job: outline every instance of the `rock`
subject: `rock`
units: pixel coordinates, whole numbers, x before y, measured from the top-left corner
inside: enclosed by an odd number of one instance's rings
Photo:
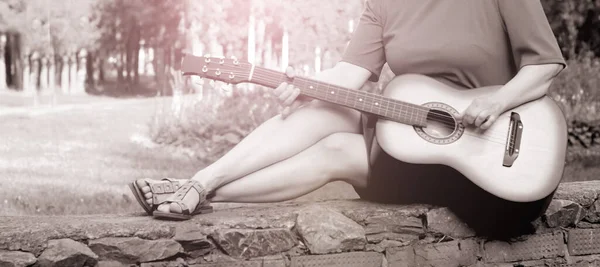
[[[296,236],[288,228],[280,228],[278,229],[264,229],[260,230],[246,229],[223,229],[217,230],[211,236],[220,247],[230,256],[240,258],[245,258],[258,257],[283,252],[289,250],[297,244]]]
[[[567,200],[552,200],[544,214],[544,219],[549,227],[565,227],[577,224],[581,220],[584,215],[584,211],[580,204]]]
[[[564,235],[560,232],[554,232],[556,233],[538,234],[520,237],[521,240],[509,242],[497,240],[493,240],[485,242],[483,248],[484,258],[487,263],[499,263],[523,261],[555,258],[560,256],[564,256],[565,252],[564,245]]]
[[[188,254],[191,258],[197,258],[207,254],[214,248],[213,244],[209,241],[207,237],[202,230],[180,230],[178,229],[173,239],[181,244],[184,249]]]
[[[177,258],[177,260],[175,261],[169,261],[155,262],[145,263],[141,263],[140,267],[185,267],[189,265],[181,258]]]
[[[89,241],[89,247],[104,260],[113,260],[125,263],[147,262],[160,260],[172,257],[184,251],[182,246],[177,242],[173,240],[146,240],[135,237],[127,238],[122,238],[109,237]]]
[[[323,254],[364,249],[366,244],[365,231],[363,227],[352,220],[346,217],[339,212],[318,206],[314,205],[305,208],[299,211],[296,224],[298,232],[311,253],[316,254]]]
[[[475,232],[468,226],[463,222],[452,212],[447,208],[438,208],[430,210],[427,214],[427,225],[428,231],[441,234],[455,238],[462,238],[471,237],[475,236]]]
[[[402,247],[407,245],[407,243],[393,240],[382,240],[381,242],[374,244],[367,244],[366,246],[366,250],[369,251],[373,251],[382,253],[383,252],[388,248],[398,247]]]
[[[576,226],[576,228],[589,229],[598,229],[600,228],[600,224],[596,223],[591,223],[584,221],[580,221]]]
[[[479,247],[477,242],[473,240],[457,240],[453,241],[437,243],[416,246],[414,250],[415,256],[415,264],[410,266],[429,266],[433,267],[460,266],[467,266],[475,264],[479,255]]]
[[[0,251],[0,266],[11,267],[23,267],[32,265],[36,262],[36,258],[33,254],[24,252],[16,251]]]
[[[593,223],[599,223],[600,221],[600,199],[597,199],[591,206],[587,212],[587,214],[584,220]]]
[[[394,233],[412,237],[406,237],[409,239],[417,239],[425,233],[423,228],[423,224],[421,219],[416,217],[408,216],[397,215],[395,216],[378,216],[370,217],[365,220],[365,232],[367,235],[385,233]]]
[[[392,240],[404,243],[409,243],[412,241],[417,240],[420,238],[418,236],[410,234],[402,234],[386,232],[387,233],[370,234],[366,235],[366,240],[367,238],[368,243],[376,243],[380,242],[384,240]]]
[[[558,188],[554,196],[554,199],[558,199],[569,200],[577,203],[585,207],[589,207],[597,198],[600,193],[600,181],[588,181],[584,182],[571,182],[561,183]]]
[[[95,267],[130,267],[135,266],[137,265],[131,264],[126,264],[116,261],[112,261],[108,260],[110,261],[99,261],[97,266]]]
[[[59,267],[66,266],[95,266],[98,262],[98,256],[89,248],[83,244],[70,239],[60,239],[58,240],[50,240],[47,247],[39,257],[35,265],[40,267],[53,266]]]

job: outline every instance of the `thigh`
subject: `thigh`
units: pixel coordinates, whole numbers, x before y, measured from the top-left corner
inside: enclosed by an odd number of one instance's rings
[[[338,132],[330,135],[324,138],[312,147],[305,151],[314,151],[313,155],[309,157],[313,159],[321,158],[323,160],[315,160],[315,166],[320,166],[326,172],[325,175],[333,180],[342,180],[356,186],[366,186],[366,179],[368,175],[369,167],[367,151],[362,134]]]
[[[297,118],[304,121],[308,126],[313,128],[318,127],[323,127],[335,129],[332,133],[338,132],[361,133],[360,121],[361,115],[359,111],[345,107],[318,100],[313,100],[291,114],[286,120]]]

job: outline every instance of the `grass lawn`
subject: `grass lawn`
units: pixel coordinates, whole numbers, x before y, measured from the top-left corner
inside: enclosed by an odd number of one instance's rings
[[[123,100],[101,98],[89,96],[70,102],[80,104],[75,106],[64,105],[46,109],[1,115],[8,105],[0,106],[0,181],[0,215],[49,214],[85,214],[142,212],[126,185],[134,179],[144,177],[160,178],[164,177],[189,178],[199,169],[203,167],[202,163],[183,154],[179,155],[168,149],[153,146],[147,138],[148,124],[159,102],[168,103],[170,98]],[[350,186],[340,183],[335,183],[298,200],[356,197]],[[10,105],[15,108],[21,100],[15,96]],[[0,95],[5,104],[10,101]]]
[[[142,211],[128,189],[127,184],[137,178],[146,177],[159,178],[163,177],[188,178],[204,165],[199,161],[164,148],[154,146],[147,137],[149,121],[160,102],[168,103],[170,98],[133,99],[123,100],[102,97],[82,96],[59,100],[61,104],[54,108],[28,110],[2,115],[3,111],[22,105],[28,101],[15,95],[10,99],[0,93],[0,215],[45,214],[49,215],[66,214],[128,213]],[[295,201],[309,201],[329,199],[357,198],[356,194],[349,185],[337,181]],[[564,181],[599,179],[600,167],[580,164],[568,166]]]

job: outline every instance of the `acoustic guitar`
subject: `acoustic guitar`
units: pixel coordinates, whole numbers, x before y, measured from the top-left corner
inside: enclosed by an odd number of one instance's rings
[[[285,73],[260,67],[233,59],[184,55],[181,67],[182,75],[192,75],[233,84],[246,82],[274,88],[287,81],[301,90],[303,95],[377,116],[376,137],[381,148],[394,158],[405,162],[419,164],[441,164],[454,168],[482,189],[502,199],[517,202],[530,202],[544,199],[553,193],[560,183],[565,163],[567,140],[567,127],[563,113],[552,99],[546,96],[524,104],[502,114],[490,128],[483,130],[473,127],[466,127],[454,118],[461,112],[466,109],[475,98],[499,89],[500,85],[467,90],[459,90],[426,76],[413,74],[396,76],[386,87],[382,95],[337,86],[302,77],[288,78]]]

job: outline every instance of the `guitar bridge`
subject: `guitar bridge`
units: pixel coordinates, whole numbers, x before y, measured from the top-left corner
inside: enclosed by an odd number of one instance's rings
[[[518,113],[512,112],[509,124],[507,139],[503,161],[503,166],[507,167],[511,167],[516,160],[519,154],[521,138],[523,130],[523,124]]]

